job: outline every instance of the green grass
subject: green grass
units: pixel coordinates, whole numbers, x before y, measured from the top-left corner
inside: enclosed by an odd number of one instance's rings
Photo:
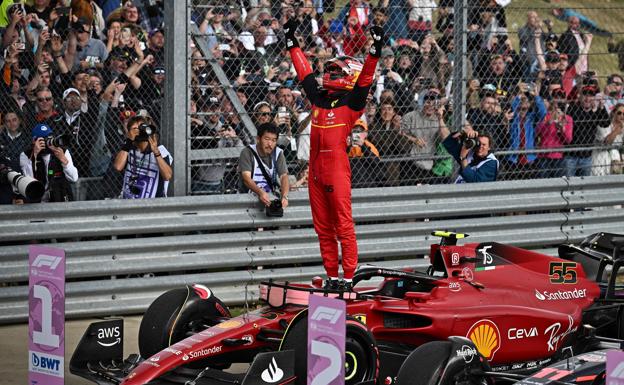
[[[556,7],[571,8],[585,15],[596,22],[599,26],[612,32],[616,41],[624,38],[624,1],[597,0],[583,1],[576,0],[566,1],[548,2],[541,0],[514,0],[506,9],[507,22],[510,33],[515,48],[518,49],[518,41],[516,31],[526,24],[526,13],[530,10],[536,10],[542,19],[550,18],[554,23],[553,30],[559,35],[567,29],[567,24],[555,18],[551,13],[551,9]],[[601,80],[601,87],[605,85],[605,78],[610,74],[619,72],[617,59],[617,55],[608,53],[607,45],[608,37],[594,36],[589,57],[589,68],[596,71]]]
[[[553,21],[553,30],[558,36],[567,29],[567,23],[556,19],[551,13],[552,8],[570,8],[580,12],[596,22],[603,28],[612,32],[616,41],[624,38],[624,0],[584,0],[556,1],[534,0],[513,0],[506,8],[506,13],[509,35],[517,52],[518,48],[517,30],[526,24],[526,15],[529,10],[537,11],[542,20],[547,18]],[[601,79],[601,87],[604,86],[605,78],[610,74],[619,72],[616,54],[609,54],[607,48],[607,37],[594,36],[590,52],[589,65],[590,69],[596,71]],[[336,10],[330,17],[335,17],[348,0],[336,0]],[[372,0],[370,5],[376,5],[377,0]]]

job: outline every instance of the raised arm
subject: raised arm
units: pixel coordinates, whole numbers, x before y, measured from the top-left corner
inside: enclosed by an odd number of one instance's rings
[[[296,19],[289,19],[284,25],[283,27],[286,43],[288,49],[300,83],[302,83],[307,96],[311,100],[313,100],[313,96],[317,93],[318,84],[312,75],[313,74],[312,67],[301,49],[295,36],[295,33],[299,23]]]
[[[384,32],[382,27],[378,26],[372,26],[369,31],[373,39],[373,43],[363,65],[362,71],[357,80],[356,85],[350,95],[348,104],[350,108],[356,111],[359,111],[365,108],[367,96],[374,79],[375,72],[381,53],[384,42]]]

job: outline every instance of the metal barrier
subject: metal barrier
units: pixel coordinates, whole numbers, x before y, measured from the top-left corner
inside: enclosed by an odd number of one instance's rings
[[[10,207],[0,213],[0,285],[0,323],[23,321],[27,316],[27,249],[30,242],[37,241],[66,249],[67,259],[67,317],[141,313],[157,295],[170,288],[194,282],[201,282],[209,286],[228,304],[240,304],[257,300],[257,282],[270,278],[295,281],[306,280],[323,272],[306,193],[293,193],[284,218],[266,218],[254,197],[246,195],[199,196],[150,200],[122,200],[49,204],[44,212],[32,206]],[[360,262],[399,267],[425,267],[430,244],[438,241],[429,234],[435,228],[470,233],[469,242],[497,241],[530,248],[540,248],[551,254],[556,253],[555,246],[567,242],[576,242],[596,231],[622,232],[624,209],[605,209],[624,203],[624,176],[550,179],[461,185],[404,187],[385,189],[362,189],[353,191],[353,213],[357,228]]]

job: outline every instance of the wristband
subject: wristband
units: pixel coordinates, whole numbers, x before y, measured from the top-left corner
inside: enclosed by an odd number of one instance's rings
[[[161,155],[159,152],[158,154],[154,154],[155,157],[161,157]]]

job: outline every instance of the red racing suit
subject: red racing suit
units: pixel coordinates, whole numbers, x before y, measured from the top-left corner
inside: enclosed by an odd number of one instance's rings
[[[320,249],[324,267],[329,278],[338,278],[338,241],[341,245],[343,274],[345,279],[351,279],[357,266],[358,252],[351,206],[351,171],[348,157],[346,140],[356,120],[360,118],[365,108],[367,96],[373,80],[378,58],[368,55],[365,61],[361,72],[353,89],[345,92],[330,92],[320,89],[308,61],[299,47],[293,47],[289,51],[299,79],[312,105],[312,109],[309,166],[309,193],[314,227],[319,239]]]

